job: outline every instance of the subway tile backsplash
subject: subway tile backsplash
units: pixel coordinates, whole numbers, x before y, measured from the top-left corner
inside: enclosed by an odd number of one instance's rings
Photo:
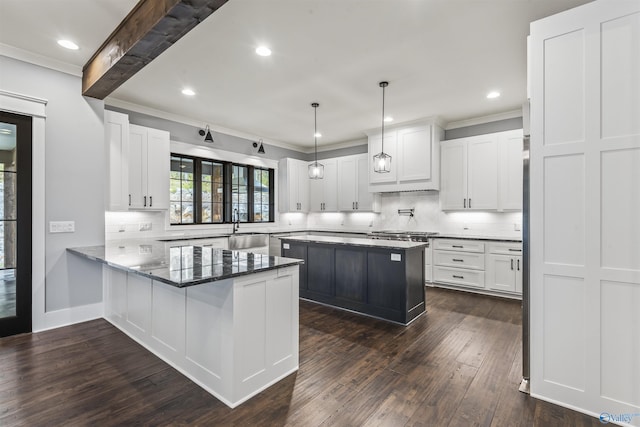
[[[449,234],[512,237],[521,237],[522,213],[518,212],[499,213],[495,212],[444,212],[440,210],[438,192],[425,192],[387,193],[381,194],[381,213],[292,213],[276,214],[276,222],[267,224],[240,224],[240,231],[256,231],[271,232],[306,229],[353,231],[367,231],[389,229],[420,231],[433,231]],[[167,236],[182,236],[226,233],[231,231],[231,224],[191,227],[167,227],[164,212],[136,212],[106,212],[105,216],[106,240]],[[398,215],[398,209],[414,209],[414,217]]]

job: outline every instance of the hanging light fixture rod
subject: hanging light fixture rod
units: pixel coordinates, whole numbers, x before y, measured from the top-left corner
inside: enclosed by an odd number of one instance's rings
[[[323,179],[324,175],[324,165],[317,162],[317,134],[318,136],[317,127],[317,109],[320,103],[314,102],[310,105],[314,108],[314,162],[308,165],[309,179]]]
[[[381,152],[373,156],[374,166],[374,172],[379,173],[390,173],[391,156],[384,152],[384,129],[385,107],[385,88],[390,84],[386,81],[383,81],[378,84],[382,89],[382,110],[381,143]]]

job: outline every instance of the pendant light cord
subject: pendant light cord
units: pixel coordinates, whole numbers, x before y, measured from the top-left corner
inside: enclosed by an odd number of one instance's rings
[[[387,85],[388,87],[388,82],[384,81],[379,83],[379,86],[382,87],[382,124],[381,128],[382,132],[381,139],[381,152],[384,153],[384,130],[385,108],[385,89]]]
[[[315,156],[315,163],[317,167],[317,108],[318,104],[314,105],[314,136]]]

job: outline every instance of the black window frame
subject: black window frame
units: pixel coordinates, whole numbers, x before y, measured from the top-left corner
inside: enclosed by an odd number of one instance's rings
[[[235,219],[233,210],[232,189],[232,174],[234,166],[247,167],[247,219],[238,221],[242,223],[275,223],[275,169],[234,162],[195,156],[177,153],[170,153],[170,158],[175,158],[188,159],[194,161],[194,183],[193,198],[192,202],[193,206],[193,222],[185,223],[174,223],[169,219],[171,226],[213,225],[224,224],[232,224]],[[223,165],[223,220],[220,222],[202,222],[202,161],[207,162],[212,162]],[[254,196],[255,183],[253,179],[255,170],[269,171],[269,219],[266,221],[255,221]]]

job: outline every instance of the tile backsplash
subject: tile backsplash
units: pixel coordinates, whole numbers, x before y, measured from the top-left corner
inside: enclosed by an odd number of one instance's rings
[[[240,224],[240,231],[256,231],[271,232],[306,229],[320,229],[350,231],[367,231],[389,229],[420,231],[434,231],[450,234],[510,237],[521,237],[522,213],[518,212],[499,213],[495,212],[444,212],[440,210],[438,192],[385,193],[381,194],[381,213],[285,213],[276,215],[276,222],[267,224]],[[231,231],[231,224],[221,225],[173,227],[167,226],[164,212],[153,212],[136,211],[132,212],[105,212],[105,240],[167,236],[182,236],[227,233]],[[413,217],[398,214],[398,209],[415,209]]]

